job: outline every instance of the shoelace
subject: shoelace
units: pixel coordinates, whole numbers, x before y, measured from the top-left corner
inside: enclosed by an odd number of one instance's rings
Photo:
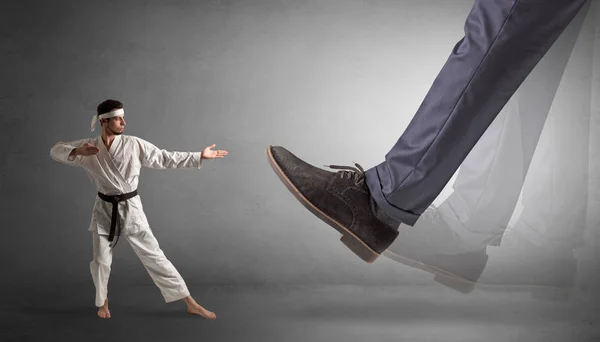
[[[338,172],[341,178],[354,179],[355,186],[363,182],[365,177],[363,168],[357,163],[355,163],[356,168],[351,166],[326,165],[324,166],[334,169],[341,169]]]

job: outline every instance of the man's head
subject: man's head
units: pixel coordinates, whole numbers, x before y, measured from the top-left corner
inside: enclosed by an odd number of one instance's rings
[[[115,111],[123,108],[123,104],[116,100],[109,99],[98,105],[97,110],[97,115],[102,127],[103,132],[109,135],[118,135],[122,134],[126,123],[122,114],[121,114],[107,118],[100,118],[100,115],[111,113]]]

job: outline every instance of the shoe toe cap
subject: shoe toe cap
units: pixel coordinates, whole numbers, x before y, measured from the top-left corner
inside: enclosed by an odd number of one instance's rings
[[[319,193],[326,187],[334,173],[316,167],[302,160],[285,148],[280,146],[269,146],[270,158],[276,166],[276,172],[281,173],[299,190],[305,195],[309,195],[315,191]]]
[[[289,175],[294,174],[302,174],[314,176],[317,174],[322,175],[327,175],[332,173],[318,168],[302,160],[285,148],[280,146],[270,146],[269,148],[271,156],[274,161],[279,167],[283,172]]]
[[[273,158],[277,163],[281,165],[282,164],[287,160],[293,160],[298,159],[298,158],[285,148],[281,146],[269,146],[269,151]]]

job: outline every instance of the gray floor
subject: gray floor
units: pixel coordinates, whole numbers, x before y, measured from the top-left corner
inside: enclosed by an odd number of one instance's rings
[[[164,305],[157,289],[152,285],[141,286],[122,283],[114,285],[110,294],[112,318],[108,320],[97,319],[93,302],[93,290],[88,282],[23,285],[17,292],[4,298],[1,315],[2,341],[139,341],[320,341],[558,341],[600,341],[600,301],[583,293],[566,302],[532,299],[528,293],[493,292],[478,290],[468,295],[457,293],[438,285],[389,287],[327,286],[321,287],[203,287],[190,285],[191,292],[200,304],[217,313],[217,321],[208,321],[185,313],[185,306],[181,301]]]

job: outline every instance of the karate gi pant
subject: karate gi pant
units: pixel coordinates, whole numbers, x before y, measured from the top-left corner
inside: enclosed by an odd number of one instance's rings
[[[571,249],[583,246],[587,226],[590,177],[593,168],[591,157],[590,133],[598,128],[591,120],[594,109],[593,102],[600,100],[598,89],[598,60],[600,56],[600,2],[596,1],[591,7],[586,6],[579,13],[535,68],[482,136],[459,169],[452,193],[438,208],[442,218],[463,240],[476,244],[499,242],[514,212],[521,194],[523,211],[512,229],[533,244],[559,249]]]
[[[142,263],[167,303],[182,299],[190,295],[189,291],[182,277],[169,260],[165,256],[151,230],[147,230],[135,234],[119,236],[120,239],[125,238]],[[109,244],[108,235],[100,235],[95,231],[92,232],[93,240],[93,259],[90,263],[90,270],[96,290],[95,305],[100,308],[104,303],[108,294],[108,284],[112,263],[113,251]]]
[[[391,216],[408,225],[413,225],[438,196],[478,141],[532,70],[588,1],[584,0],[476,0],[466,20],[464,37],[457,43],[411,122],[391,150],[386,154],[385,161],[365,172],[366,182],[376,203]]]

